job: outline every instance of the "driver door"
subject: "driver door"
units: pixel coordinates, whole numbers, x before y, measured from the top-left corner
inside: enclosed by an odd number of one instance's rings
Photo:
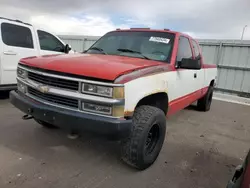
[[[194,100],[200,96],[199,92],[202,88],[201,83],[202,85],[203,77],[201,73],[200,75],[200,70],[193,69],[189,69],[181,68],[182,69],[177,69],[177,75],[176,80],[179,84],[177,85],[178,89],[178,97],[184,97],[186,101],[193,100]],[[180,36],[177,57],[177,62],[181,62],[183,58],[187,58],[194,59],[193,54],[193,50],[191,46],[190,39],[184,36]],[[197,95],[195,98],[195,94]]]
[[[171,94],[172,98],[172,100],[170,103],[171,112],[174,113],[188,106],[201,97],[202,91],[202,84],[204,77],[202,70],[193,69],[181,68],[176,68],[175,77],[174,89]],[[178,50],[176,59],[176,63],[181,62],[183,58],[188,59],[194,59],[193,52],[189,38],[188,38],[184,36],[180,36],[178,44]]]
[[[65,45],[57,38],[53,35],[47,32],[41,30],[37,30],[38,38],[39,38],[40,52],[41,55],[59,54],[63,54],[64,52]]]

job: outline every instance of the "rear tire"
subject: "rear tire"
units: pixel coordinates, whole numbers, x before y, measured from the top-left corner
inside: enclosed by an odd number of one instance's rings
[[[206,94],[203,98],[199,99],[197,105],[198,110],[203,111],[209,111],[211,106],[213,94],[213,90],[214,88],[213,86],[209,86],[208,90]]]
[[[122,159],[128,164],[140,170],[144,170],[153,164],[157,158],[161,150],[162,146],[164,142],[166,129],[166,118],[164,112],[160,109],[152,106],[144,105],[137,108],[133,116],[132,125],[130,135],[128,138],[122,141]]]
[[[57,129],[58,127],[52,124],[42,121],[43,120],[34,119],[37,123],[46,128],[51,129]]]

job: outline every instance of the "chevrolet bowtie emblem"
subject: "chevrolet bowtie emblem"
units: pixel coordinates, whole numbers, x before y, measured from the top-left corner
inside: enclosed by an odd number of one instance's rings
[[[49,91],[49,87],[45,85],[38,85],[38,90],[43,93],[48,93]]]

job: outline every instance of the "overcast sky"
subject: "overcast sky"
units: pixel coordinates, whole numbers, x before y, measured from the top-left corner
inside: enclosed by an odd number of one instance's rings
[[[197,38],[207,38],[240,39],[243,27],[248,24],[246,29],[244,39],[250,39],[250,0],[128,0],[124,1],[116,0],[30,0],[0,0],[0,16],[23,20],[57,34],[95,35],[100,36],[111,30],[118,28],[143,27],[160,28],[167,28],[184,32],[189,34]]]

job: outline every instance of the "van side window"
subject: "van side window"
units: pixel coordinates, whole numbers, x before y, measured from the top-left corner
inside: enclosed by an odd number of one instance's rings
[[[191,47],[189,41],[189,39],[185,37],[181,36],[179,39],[179,44],[177,56],[177,62],[181,62],[183,58],[192,58],[192,52]]]
[[[34,48],[32,36],[31,30],[29,28],[22,26],[12,24],[8,23],[2,23],[1,26],[1,32],[3,43],[9,46],[21,47],[26,48]]]
[[[60,52],[64,52],[64,44],[60,43],[62,42],[60,41],[54,36],[49,33],[48,33],[44,31],[39,30],[37,31],[39,39],[40,47],[42,50],[53,51]]]

